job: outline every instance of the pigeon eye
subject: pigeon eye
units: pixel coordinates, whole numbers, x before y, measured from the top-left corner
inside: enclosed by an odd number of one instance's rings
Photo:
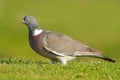
[[[31,19],[27,18],[26,17],[25,21],[29,21]]]

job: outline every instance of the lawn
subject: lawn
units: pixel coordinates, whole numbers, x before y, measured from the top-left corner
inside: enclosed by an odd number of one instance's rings
[[[53,80],[77,80],[75,79],[82,80],[119,80],[120,72],[120,56],[120,9],[120,4],[118,0],[18,0],[20,1],[14,0],[0,0],[0,37],[1,35],[0,42],[0,56],[4,56],[5,57],[0,57],[0,80],[32,80],[41,79],[46,80],[44,79]],[[73,61],[68,63],[69,64],[65,66],[61,66],[60,64],[51,65],[49,61],[45,58],[44,58],[37,54],[29,47],[28,38],[28,31],[26,26],[20,24],[20,23],[25,15],[31,15],[35,17],[38,21],[40,24],[41,28],[63,33],[70,36],[75,39],[84,43],[91,47],[102,50],[104,53],[104,55],[108,56],[116,60],[117,62],[113,64],[102,60],[90,58],[81,58],[81,57]]]
[[[120,64],[118,63],[112,63],[100,61],[92,61],[86,62],[75,60],[71,62],[68,63],[68,65],[63,66],[59,64],[55,64],[53,65],[46,61],[42,61],[38,59],[33,58],[31,59],[24,59],[12,57],[1,57],[0,60],[0,80],[119,80],[120,78]]]

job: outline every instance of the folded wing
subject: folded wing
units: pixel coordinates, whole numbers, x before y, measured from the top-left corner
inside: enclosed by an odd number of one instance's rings
[[[47,32],[44,36],[44,41],[43,39],[44,43],[44,47],[47,51],[51,52],[56,55],[63,56],[90,56],[98,54],[98,55],[102,53],[101,52],[95,49],[90,48],[86,45],[73,39],[66,35],[60,33],[52,32]]]

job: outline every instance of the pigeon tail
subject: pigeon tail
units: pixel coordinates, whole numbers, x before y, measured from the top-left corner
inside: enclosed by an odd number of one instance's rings
[[[100,57],[98,57],[105,60],[111,62],[115,63],[115,60],[112,59],[108,57],[104,56]]]
[[[93,54],[95,55],[88,53],[90,54],[83,54],[85,55],[81,54],[83,55],[79,54],[75,54],[75,56],[81,57],[79,56],[84,57],[93,57],[98,58],[111,62],[115,63],[115,60],[112,59],[101,54]]]

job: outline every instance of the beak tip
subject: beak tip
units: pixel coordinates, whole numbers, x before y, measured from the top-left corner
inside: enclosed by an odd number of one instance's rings
[[[25,21],[24,20],[20,23],[23,24],[24,24]]]

